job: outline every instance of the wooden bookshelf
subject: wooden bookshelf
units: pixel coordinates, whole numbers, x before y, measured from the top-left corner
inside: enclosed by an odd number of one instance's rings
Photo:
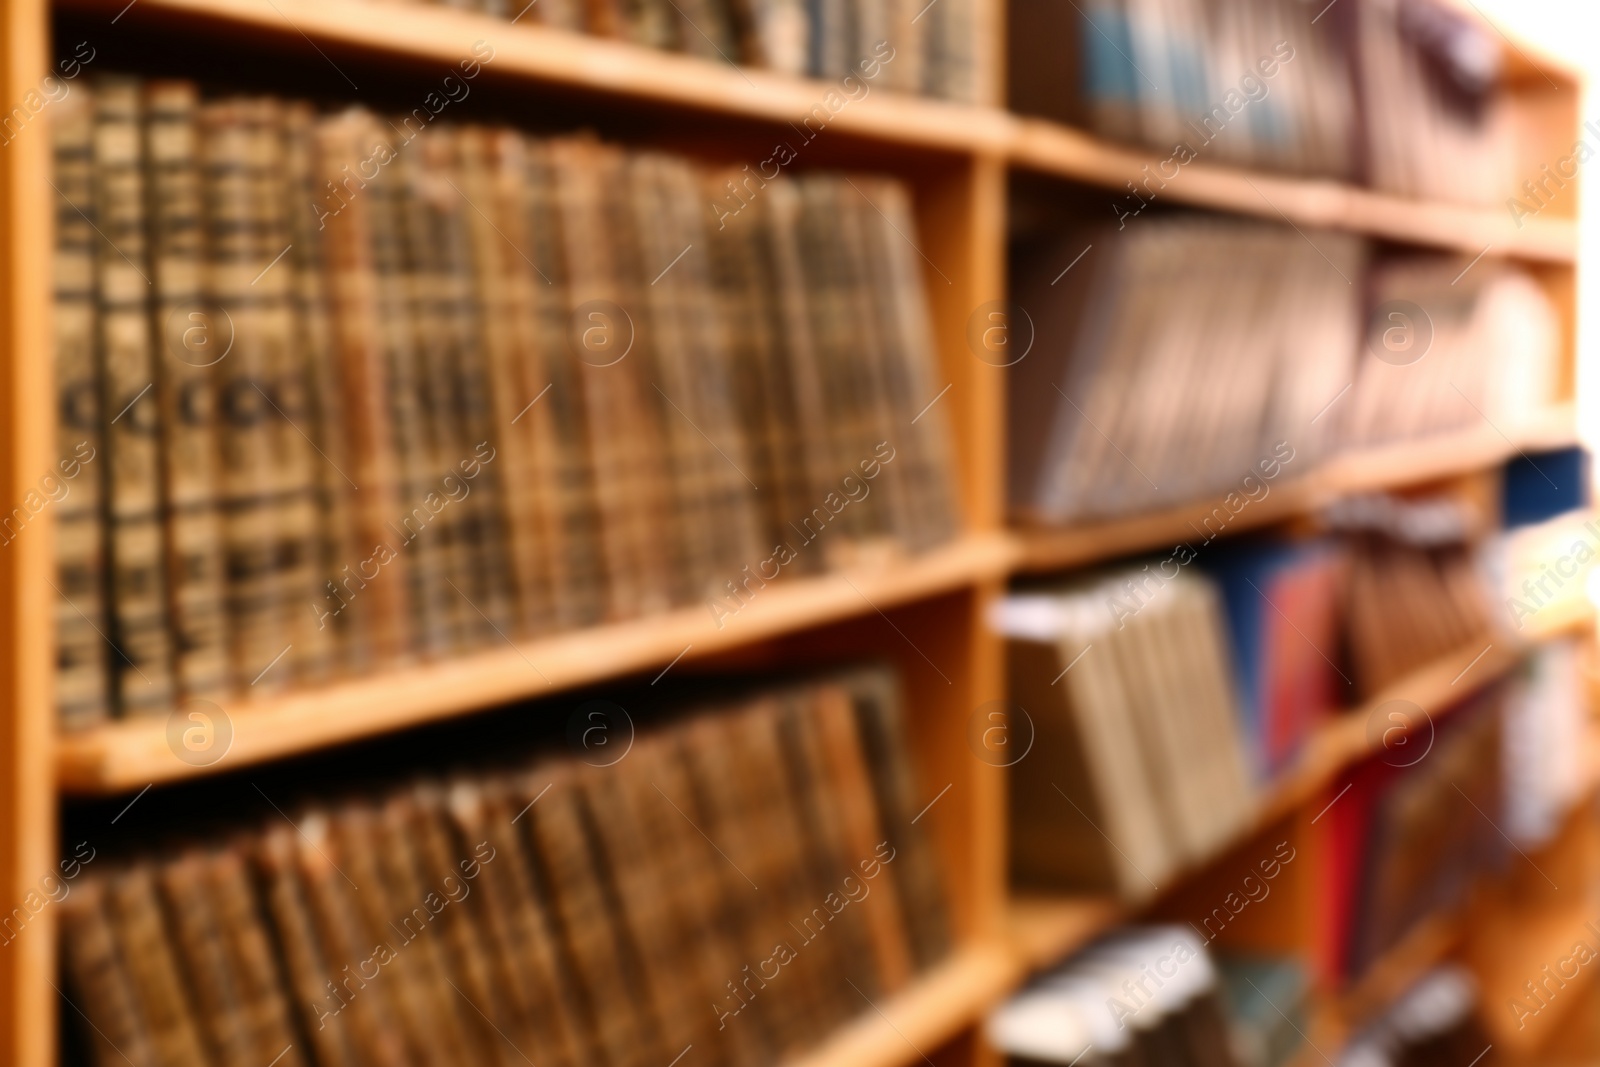
[[[1197,161],[1189,164],[1162,188],[1161,197],[1175,202],[1277,221],[1287,220],[1299,226],[1342,230],[1414,245],[1452,250],[1476,256],[1490,245],[1497,255],[1568,265],[1577,259],[1577,228],[1574,219],[1540,215],[1517,227],[1506,211],[1411,200],[1323,179],[1303,179],[1236,169]],[[1167,156],[1144,149],[1109,144],[1086,133],[1043,120],[1017,120],[1010,143],[1010,156],[1015,165],[1039,173],[1120,191],[1129,183],[1142,180],[1145,166],[1153,167]]]
[[[1016,117],[995,106],[953,104],[875,90],[829,118],[829,162],[861,158],[911,179],[931,294],[940,366],[958,459],[965,537],[919,559],[775,585],[721,628],[699,607],[562,635],[226,708],[235,733],[227,757],[206,768],[179,762],[166,746],[166,722],[126,722],[58,738],[52,720],[53,532],[48,508],[0,556],[0,890],[9,908],[54,867],[62,795],[115,793],[286,757],[583,685],[653,675],[677,660],[796,647],[823,630],[892,612],[907,619],[922,612],[948,663],[949,685],[918,690],[914,725],[922,770],[961,783],[947,798],[939,838],[962,943],[945,963],[819,1042],[790,1067],[895,1067],[920,1061],[993,1063],[977,1036],[984,1012],[1023,980],[1129,915],[1108,899],[1005,898],[1004,775],[974,764],[961,733],[971,709],[1004,694],[1000,644],[983,622],[1008,573],[1063,569],[1179,541],[1212,503],[1058,531],[1003,531],[1003,371],[974,360],[964,335],[971,309],[1005,294],[1006,179],[1009,168],[1117,190],[1153,156],[1054,124]],[[709,125],[748,142],[786,136],[834,86],[449,9],[376,0],[89,0],[13,0],[0,11],[0,101],[18,102],[50,71],[50,18],[64,14],[106,33],[175,31],[225,53],[236,47],[281,57],[285,71],[327,56],[365,66],[454,64],[482,39],[496,49],[485,79],[521,106],[579,100],[635,132],[663,120],[673,132]],[[53,463],[54,407],[51,370],[48,110],[0,153],[0,503],[16,502]],[[1409,245],[1512,256],[1570,273],[1579,243],[1574,219],[1542,214],[1517,230],[1502,212],[1404,200],[1342,184],[1193,164],[1167,190],[1172,200],[1229,213],[1342,229]],[[1340,495],[1480,471],[1524,451],[1576,441],[1571,404],[1520,427],[1482,428],[1450,438],[1337,457],[1250,507],[1228,533],[1303,515]],[[60,1018],[53,909],[0,955],[0,1063],[53,1064]],[[1368,747],[1360,708],[1321,732],[1296,770],[1264,797],[1256,828],[1298,811]],[[1517,654],[1509,647],[1488,653],[1454,684],[1479,649],[1464,649],[1411,675],[1388,691],[1436,710],[1509,669]],[[981,2],[975,34],[994,45],[979,76],[984,100],[997,98],[1001,3]],[[858,651],[907,655],[894,632],[885,626]]]
[[[718,621],[702,606],[504,646],[435,663],[398,668],[321,689],[297,690],[275,698],[225,707],[234,735],[226,756],[205,767],[179,760],[168,747],[166,718],[114,722],[59,740],[57,776],[62,790],[69,793],[115,793],[302,753],[522,699],[533,699],[585,684],[656,669],[793,632],[926,599],[1004,575],[1011,562],[1011,542],[994,534],[969,537],[922,557],[867,570],[846,571],[769,586],[737,614]]]
[[[1359,493],[1406,487],[1480,471],[1533,451],[1570,447],[1578,442],[1574,406],[1563,403],[1516,427],[1476,426],[1454,434],[1335,455],[1304,474],[1270,486],[1268,493],[1229,518],[1221,533],[1231,535],[1279,523],[1291,517],[1310,514],[1337,499]],[[1130,517],[1057,527],[1023,527],[1019,532],[1021,543],[1019,569],[1025,572],[1048,572],[1188,542],[1193,545],[1205,539],[1203,523],[1217,511],[1227,517],[1221,491],[1210,498]]]

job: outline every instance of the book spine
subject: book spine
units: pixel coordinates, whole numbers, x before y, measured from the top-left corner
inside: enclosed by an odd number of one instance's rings
[[[113,927],[157,1055],[153,1061],[180,1067],[208,1067],[208,1061],[191,1007],[191,991],[185,988],[172,947],[174,938],[162,915],[153,871],[149,861],[142,861],[112,877],[108,893],[109,911]]]
[[[104,554],[105,525],[102,515],[101,469],[103,465],[102,406],[96,359],[97,335],[95,268],[94,109],[91,87],[79,84],[57,103],[53,118],[56,230],[54,311],[58,408],[56,445],[65,488],[59,500],[56,523],[58,600],[55,608],[57,649],[57,707],[63,729],[78,729],[104,720],[110,712]],[[5,531],[7,541],[22,532]]]
[[[214,384],[215,364],[226,355],[216,323],[207,321],[201,304],[202,238],[196,90],[189,82],[152,82],[145,88],[145,149],[153,293],[151,333],[161,370],[158,405],[164,432],[164,479],[175,679],[178,699],[220,699],[229,689],[222,530],[218,493],[217,401]]]
[[[156,876],[166,907],[177,960],[187,979],[187,988],[193,995],[192,1014],[206,1045],[209,1061],[227,1067],[250,1067],[256,1058],[236,981],[236,973],[224,950],[222,931],[211,908],[205,880],[205,857],[191,852],[161,866]]]
[[[291,248],[282,265],[290,270],[296,322],[295,350],[301,353],[306,393],[304,430],[314,451],[312,487],[319,537],[313,546],[311,587],[305,591],[306,604],[290,608],[315,620],[308,629],[302,668],[308,678],[317,679],[362,669],[373,661],[366,614],[359,610],[345,611],[338,583],[341,569],[366,555],[356,527],[356,483],[351,480],[355,471],[347,436],[348,416],[334,346],[329,272],[324,242],[327,230],[320,218],[317,178],[316,115],[308,104],[291,104],[285,111],[285,151],[289,190],[286,210]]]
[[[131,78],[105,78],[95,84],[95,215],[102,238],[95,251],[102,370],[102,411],[107,461],[104,466],[111,603],[111,640],[118,653],[112,660],[114,701],[122,715],[161,714],[172,706],[172,646],[166,608],[167,587],[163,551],[158,364],[152,355],[148,325],[151,283],[147,273],[141,141],[140,83]]]
[[[238,990],[239,1008],[255,1063],[274,1063],[274,1067],[304,1067],[308,1062],[299,1030],[295,1026],[288,996],[290,985],[280,967],[266,923],[264,903],[250,877],[243,853],[249,843],[240,841],[210,856],[206,865],[204,885]]]
[[[135,996],[133,982],[123,961],[107,911],[105,881],[90,874],[61,902],[62,962],[67,981],[80,1002],[92,1006],[97,1034],[89,1042],[89,1052],[96,1067],[155,1062],[155,1050]]]

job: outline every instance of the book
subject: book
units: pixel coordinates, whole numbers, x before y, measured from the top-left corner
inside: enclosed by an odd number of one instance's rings
[[[628,754],[609,766],[585,765],[589,751],[497,753],[445,776],[374,781],[279,813],[257,825],[224,821],[204,831],[175,826],[176,848],[157,837],[84,874],[62,906],[68,994],[110,1039],[178,1063],[250,1063],[266,1049],[297,1064],[446,1064],[469,1054],[476,1063],[665,1063],[689,1046],[709,1063],[746,1067],[803,1051],[927,968],[918,943],[949,944],[952,933],[941,883],[910,892],[912,855],[934,866],[936,808],[921,819],[878,801],[906,789],[926,808],[905,743],[868,704],[899,702],[898,683],[886,668],[862,667],[692,703],[640,732]],[[84,1023],[84,1046],[102,1063],[99,1039]]]
[[[61,136],[62,175],[138,244],[97,247],[84,290],[61,289],[64,388],[93,387],[107,461],[93,468],[108,487],[104,505],[79,492],[63,526],[63,716],[74,721],[170,711],[182,700],[251,701],[412,660],[437,659],[578,627],[700,605],[719,628],[771,582],[842,565],[885,566],[959,536],[952,467],[909,193],[889,178],[823,173],[747,182],[736,212],[714,203],[720,168],[577,136],[543,140],[508,129],[430,124],[267,97],[201,91],[189,82],[114,78],[83,89]],[[127,334],[116,358],[83,361],[85,328],[98,351]],[[83,226],[62,226],[63,271],[74,261]]]

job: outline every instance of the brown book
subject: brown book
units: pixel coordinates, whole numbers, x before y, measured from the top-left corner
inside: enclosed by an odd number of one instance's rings
[[[676,1055],[692,1045],[704,1050],[708,1063],[721,1063],[720,1047],[711,1042],[713,1018],[702,1001],[703,991],[695,967],[697,946],[674,893],[662,877],[659,843],[648,836],[627,796],[624,780],[639,773],[640,767],[630,764],[626,769],[600,768],[576,778],[618,909],[612,920],[637,952],[643,987],[668,1055]]]
[[[896,964],[880,955],[867,911],[872,887],[861,879],[859,864],[873,856],[853,856],[842,805],[848,800],[830,776],[829,757],[824,748],[817,706],[819,691],[810,688],[784,694],[771,727],[775,735],[770,745],[776,758],[787,761],[789,793],[801,831],[797,843],[801,852],[790,861],[795,869],[813,872],[818,897],[801,922],[803,934],[819,944],[825,937],[841,961],[819,976],[819,994],[833,1014],[828,1018],[835,1024],[868,1008],[868,1002],[893,991],[881,984],[880,975],[894,976]]]
[[[393,1067],[410,1063],[394,993],[379,964],[380,946],[369,945],[355,898],[361,890],[339,863],[341,851],[330,830],[328,815],[320,812],[304,813],[297,823],[296,865],[323,958],[328,962],[332,996],[342,1004],[330,1026],[343,1026],[360,1062]]]
[[[630,972],[619,931],[608,917],[613,913],[590,842],[574,767],[552,768],[550,789],[527,811],[531,838],[570,967],[580,991],[587,1027],[600,1053],[596,1061],[614,1067],[639,1067],[671,1060],[678,1050],[667,1050],[659,1038],[650,1007]]]
[[[419,868],[435,893],[452,901],[440,911],[441,935],[458,1000],[465,1003],[462,1019],[479,1029],[482,1044],[492,1061],[511,1067],[526,1063],[526,1053],[514,1045],[508,1035],[515,1022],[510,993],[500,984],[490,948],[491,933],[481,912],[481,895],[471,904],[450,897],[451,885],[466,886],[465,892],[472,892],[470,884],[462,882],[460,864],[471,861],[472,850],[454,837],[442,788],[426,782],[412,791],[413,813],[412,825],[416,840]]]
[[[60,474],[77,473],[64,481],[65,492],[56,505],[57,570],[56,585],[57,708],[62,728],[74,730],[105,719],[110,713],[105,582],[102,468],[105,464],[99,373],[97,369],[96,272],[97,237],[92,220],[95,209],[94,168],[94,106],[91,86],[83,83],[56,104],[52,118],[56,225],[54,315],[58,406],[56,444]]]
[[[527,868],[528,858],[512,822],[503,785],[492,780],[483,786],[463,779],[451,784],[448,807],[462,843],[468,847],[467,871],[477,871],[472,890],[477,896],[496,983],[504,990],[513,1014],[512,1029],[518,1049],[531,1060],[556,1066],[576,1064],[568,1014],[568,1000],[561,988],[564,977],[557,970],[546,917],[541,912]]]
[[[346,803],[330,815],[331,834],[335,841],[341,868],[360,889],[351,896],[361,920],[355,943],[377,947],[374,984],[381,984],[391,1001],[412,1063],[441,1067],[452,1062],[460,1047],[459,1033],[453,1043],[450,1039],[454,1013],[451,999],[439,999],[440,992],[428,973],[430,957],[411,951],[390,925],[405,913],[415,894],[409,881],[389,880],[381,860],[387,843],[380,838],[378,814],[365,802]]]
[[[69,1000],[71,1007],[89,1021],[88,1049],[95,1067],[156,1062],[156,1053],[150,1032],[134,994],[134,981],[122,958],[107,911],[106,881],[98,875],[87,875],[61,902],[63,966],[72,996]]]
[[[670,601],[670,573],[662,556],[661,532],[670,528],[664,448],[655,418],[654,390],[642,370],[653,362],[641,321],[643,281],[630,275],[635,264],[619,262],[631,243],[620,201],[626,186],[622,153],[587,139],[575,138],[551,143],[550,152],[561,216],[573,318],[570,326],[580,366],[576,369],[589,432],[587,444],[594,461],[594,484],[606,578],[608,615],[622,619],[665,608]]]
[[[817,686],[807,711],[812,719],[827,772],[827,790],[835,799],[849,874],[858,884],[870,887],[861,903],[868,920],[865,924],[881,989],[892,994],[908,984],[913,970],[912,949],[897,887],[899,873],[883,861],[890,853],[857,728],[855,711],[848,691],[836,685]]]
[[[553,609],[559,627],[590,625],[604,616],[608,597],[594,456],[589,447],[588,413],[582,397],[583,369],[577,356],[582,335],[574,321],[564,235],[565,223],[551,150],[545,142],[508,133],[500,136],[497,192],[504,206],[508,238],[528,253],[511,264],[519,298],[519,330],[532,394],[520,418],[531,425],[534,472],[540,500],[540,538],[551,559]]]
[[[310,104],[289,104],[284,112],[285,160],[289,190],[288,225],[291,247],[281,266],[289,268],[295,312],[295,348],[301,355],[305,389],[304,431],[313,449],[312,488],[319,537],[312,545],[311,587],[304,593],[306,605],[290,607],[316,620],[307,630],[299,666],[305,680],[316,681],[369,666],[373,655],[364,612],[359,608],[345,609],[347,592],[340,587],[341,570],[367,557],[372,546],[357,537],[355,468],[346,435],[347,409],[335,353],[325,243],[327,228],[320,216],[317,175],[317,117]]]
[[[213,912],[206,879],[207,858],[195,849],[161,865],[157,875],[179,968],[187,979],[186,987],[193,998],[193,1016],[208,1053],[208,1061],[228,1067],[247,1067],[255,1062],[255,1054],[234,971],[225,953],[219,917]]]
[[[439,346],[429,354],[444,360],[443,374],[435,372],[434,379],[447,384],[454,424],[448,451],[442,458],[440,482],[459,523],[457,539],[464,557],[456,582],[469,601],[462,635],[473,644],[502,642],[516,626],[516,590],[506,588],[505,578],[510,566],[510,530],[505,517],[502,467],[498,466],[490,368],[485,346],[486,323],[477,310],[469,225],[482,217],[463,191],[468,183],[460,157],[458,132],[452,127],[430,127],[421,139],[423,192],[432,223],[437,285],[433,296],[438,308]]]
[[[347,474],[358,489],[352,493],[353,524],[362,554],[342,565],[332,579],[341,614],[353,614],[367,633],[375,662],[393,661],[408,656],[412,647],[411,571],[419,556],[398,542],[388,524],[403,513],[400,503],[401,462],[395,444],[397,412],[391,392],[394,387],[387,341],[397,310],[385,303],[389,286],[380,286],[378,263],[380,250],[388,260],[393,229],[385,220],[389,219],[385,190],[361,179],[358,171],[364,160],[383,158],[394,149],[376,133],[368,115],[354,109],[323,120],[316,128],[316,198],[325,251],[332,328],[331,340],[350,464]],[[374,235],[383,233],[385,245],[379,249]]]
[[[152,866],[149,861],[141,861],[111,876],[108,889],[108,913],[156,1055],[160,1062],[183,1067],[204,1067],[208,1062],[197,1023],[195,991],[185,986],[173,948],[174,933],[163,919]]]
[[[222,524],[219,501],[216,364],[225,357],[226,331],[207,319],[201,303],[204,242],[197,126],[198,92],[190,82],[156,81],[144,86],[144,140],[152,296],[150,327],[155,356],[161,367],[157,403],[163,430],[163,477],[175,677],[178,698],[222,699],[229,689]]]
[[[274,495],[278,483],[272,453],[268,324],[251,281],[266,264],[260,258],[256,188],[262,167],[259,122],[253,102],[239,97],[203,103],[200,109],[200,143],[206,247],[204,290],[212,330],[229,344],[227,356],[216,364],[221,452],[220,479],[225,555],[230,669],[234,688],[253,698],[283,684],[288,674],[281,662],[261,677],[286,646],[275,578],[279,534]]]
[[[551,561],[557,545],[545,542],[542,511],[553,503],[542,499],[535,458],[535,419],[529,419],[529,405],[548,383],[531,379],[536,366],[530,357],[536,328],[530,286],[544,283],[512,233],[524,237],[525,223],[521,216],[522,174],[503,175],[505,169],[521,167],[520,145],[503,145],[516,134],[470,126],[456,133],[459,163],[454,180],[468,209],[466,215],[472,265],[471,279],[487,386],[488,416],[477,433],[493,444],[493,475],[497,480],[501,505],[488,520],[500,524],[515,595],[514,628],[521,633],[541,633],[553,628]],[[502,196],[501,182],[509,180],[518,186],[510,196]]]
[[[288,996],[290,987],[278,961],[263,913],[263,903],[250,879],[244,853],[250,843],[242,839],[208,856],[204,887],[237,989],[239,1010],[255,1063],[276,1061],[275,1067],[303,1067],[308,1061],[303,1039],[294,1023]]]
[[[493,1036],[485,1032],[481,1018],[450,983],[461,979],[453,977],[451,943],[437,923],[438,911],[453,904],[444,904],[438,877],[420,858],[415,828],[418,812],[409,791],[402,791],[385,799],[379,813],[372,845],[391,899],[396,905],[385,920],[384,937],[415,969],[433,1004],[440,1038],[447,1049],[472,1049],[475,1057],[488,1059]]]
[[[300,1028],[309,1039],[315,1063],[351,1067],[362,1062],[355,1028],[344,1012],[351,991],[335,985],[336,974],[317,932],[316,921],[299,870],[297,831],[290,827],[271,827],[259,836],[255,857],[262,876],[262,896],[265,912],[270,918],[287,977],[286,993]]]
[[[94,215],[101,240],[96,244],[95,265],[106,461],[101,473],[105,477],[110,590],[111,641],[119,654],[111,659],[113,698],[121,715],[164,714],[173,703],[172,648],[166,608],[167,586],[163,552],[158,371],[148,328],[151,288],[147,270],[140,83],[129,77],[103,77],[94,84]]]
[[[899,681],[888,668],[873,668],[851,673],[839,679],[852,693],[862,748],[867,760],[884,831],[894,855],[895,885],[900,892],[917,966],[925,969],[944,958],[951,946],[950,918],[932,832],[940,817],[926,806],[937,799],[937,792],[929,790],[926,797],[919,795],[904,728]]]

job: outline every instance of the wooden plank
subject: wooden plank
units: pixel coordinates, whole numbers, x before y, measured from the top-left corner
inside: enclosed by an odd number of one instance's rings
[[[1498,255],[1558,263],[1576,262],[1577,228],[1573,219],[1542,215],[1524,219],[1520,229],[1505,210],[1418,201],[1325,179],[1304,179],[1199,162],[1184,166],[1158,190],[1160,198],[1310,227],[1339,229],[1399,241],[1477,254],[1490,244]],[[1116,190],[1120,196],[1128,182],[1139,182],[1171,153],[1113,145],[1082,132],[1045,120],[1019,119],[1013,133],[1011,157],[1015,164],[1034,171]]]
[[[43,1064],[55,1061],[57,997],[51,985],[55,970],[55,909],[47,906],[34,915],[24,901],[40,899],[39,880],[56,872],[56,824],[52,748],[54,732],[54,536],[51,507],[43,507],[0,550],[0,913],[22,908],[27,924],[0,952],[0,1063]],[[23,497],[54,469],[51,310],[52,192],[47,182],[51,153],[49,110],[40,93],[41,79],[50,73],[47,12],[42,0],[10,0],[0,8],[0,109],[6,113],[0,148],[0,434],[0,513],[26,507]]]
[[[694,658],[962,588],[1003,574],[1013,558],[1010,541],[999,535],[971,536],[915,559],[770,585],[759,591],[738,614],[718,619],[700,604],[659,615],[504,646],[441,662],[391,668],[375,675],[322,688],[295,692],[254,704],[239,702],[223,709],[234,732],[229,750],[215,763],[198,767],[179,759],[168,746],[166,718],[116,722],[61,739],[58,770],[62,790],[71,793],[113,793],[224,770],[346,742],[668,664],[681,655]]]
[[[1222,533],[1232,534],[1273,524],[1310,512],[1348,494],[1415,485],[1480,470],[1529,452],[1577,444],[1574,406],[1562,403],[1523,426],[1500,429],[1487,424],[1456,433],[1337,455],[1303,477],[1271,486],[1268,494],[1230,517]],[[1219,526],[1203,526],[1219,507],[1226,516],[1222,495],[1125,518],[1055,527],[1027,527],[1021,530],[1021,570],[1034,573],[1065,569],[1133,553],[1201,541]]]
[[[863,999],[861,1016],[827,1036],[814,1050],[787,1063],[784,1067],[902,1067],[926,1061],[928,1055],[978,1022],[985,1012],[1012,989],[1021,976],[1013,955],[995,938],[964,947],[901,993],[876,1003]]]

